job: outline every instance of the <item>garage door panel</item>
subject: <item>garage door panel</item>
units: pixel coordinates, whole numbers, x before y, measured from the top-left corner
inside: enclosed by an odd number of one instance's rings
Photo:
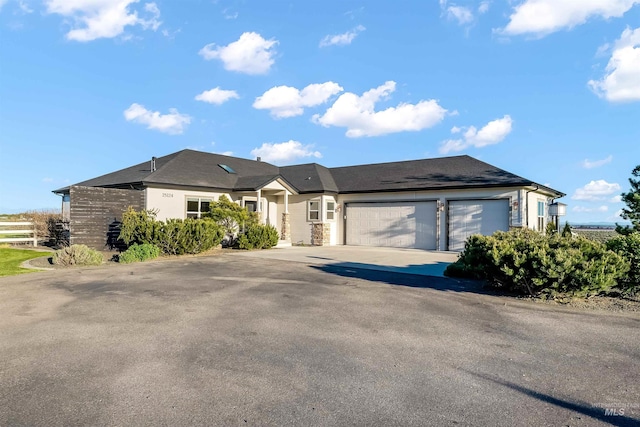
[[[448,216],[449,241],[448,246],[449,250],[462,250],[468,237],[474,234],[490,235],[497,231],[507,231],[509,227],[509,201],[501,199],[499,200],[471,200],[449,201]]]
[[[379,203],[347,203],[346,244],[353,245],[412,248],[436,249],[436,202],[381,202]]]

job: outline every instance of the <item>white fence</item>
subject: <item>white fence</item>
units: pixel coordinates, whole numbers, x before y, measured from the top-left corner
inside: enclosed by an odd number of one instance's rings
[[[30,222],[6,222],[2,221],[0,224],[0,243],[19,242],[33,242],[35,248],[37,245],[37,236],[34,223]],[[22,227],[18,229],[13,227]]]

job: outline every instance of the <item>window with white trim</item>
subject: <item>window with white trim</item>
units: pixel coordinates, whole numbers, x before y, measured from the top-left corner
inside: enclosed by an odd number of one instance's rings
[[[187,218],[202,218],[202,216],[210,211],[210,205],[213,200],[209,198],[187,197],[187,205],[186,214]]]
[[[320,201],[318,200],[311,200],[309,201],[308,202],[308,211],[307,209],[308,215],[307,220],[310,221],[315,221],[320,219]]]
[[[538,231],[544,231],[545,229],[545,202],[543,201],[538,201],[537,206],[537,217],[538,217],[537,221]]]
[[[329,220],[334,220],[335,218],[335,211],[336,205],[334,201],[327,201],[326,204],[326,219]]]

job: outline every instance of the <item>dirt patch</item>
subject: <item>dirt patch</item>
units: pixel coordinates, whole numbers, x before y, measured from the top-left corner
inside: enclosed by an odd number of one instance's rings
[[[537,303],[575,308],[615,312],[640,312],[640,296],[624,298],[618,298],[603,296],[595,296],[588,299],[573,298],[565,300],[547,300],[536,298],[530,298],[526,297],[521,299],[532,301]]]
[[[52,253],[48,256],[45,256],[29,260],[22,264],[24,268],[43,269],[49,270],[53,269],[57,270],[75,268],[80,268],[83,266],[63,266],[55,264],[54,265],[52,256],[54,251],[50,249],[44,249],[42,250]],[[219,247],[198,254],[180,255],[176,256],[162,255],[152,261],[169,261],[187,258],[202,257],[217,256],[232,250],[228,249],[223,249]],[[103,256],[105,264],[118,264],[117,259],[118,251],[99,251]]]

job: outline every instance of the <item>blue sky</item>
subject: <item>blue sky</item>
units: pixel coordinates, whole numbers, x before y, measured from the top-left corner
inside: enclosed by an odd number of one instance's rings
[[[60,200],[51,190],[186,148],[266,160],[278,165],[317,162],[328,167],[466,154],[567,193],[569,222],[614,222],[623,205],[616,196],[629,189],[628,178],[640,159],[640,0],[345,1],[77,0],[0,0],[0,212],[17,212],[29,209],[59,208]]]

